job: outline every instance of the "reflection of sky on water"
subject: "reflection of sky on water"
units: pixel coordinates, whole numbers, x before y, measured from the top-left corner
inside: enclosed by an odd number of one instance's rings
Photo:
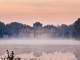
[[[73,54],[76,58],[79,58],[80,56],[80,51],[79,53],[80,50],[79,45],[80,47],[80,42],[75,40],[66,40],[68,39],[64,40],[59,39],[61,40],[38,40],[40,39],[35,40],[31,40],[23,39],[24,40],[20,39],[13,39],[7,40],[9,39],[6,40],[5,38],[4,40],[0,40],[0,48],[1,52],[0,50],[0,56],[4,54],[5,50],[8,49],[11,51],[12,50],[17,54],[15,55],[19,55],[20,56],[24,54],[25,55],[27,54],[25,53],[30,54],[32,51],[35,57],[36,55],[38,57],[39,55],[42,59],[41,55],[44,56],[47,54],[49,54],[51,56],[50,52],[51,53],[53,53],[57,51],[58,53],[57,57],[58,55],[59,57],[59,53],[62,54],[58,51],[61,51],[63,53],[67,53],[69,50],[69,53]],[[68,56],[71,57],[69,55],[71,54],[66,55]],[[42,53],[45,52],[45,55]],[[61,55],[64,56],[65,56],[65,55]]]
[[[47,60],[56,60],[54,59],[63,60],[73,60],[71,59],[77,60],[74,54],[69,52],[64,53],[60,52],[56,52],[47,54],[48,53],[43,52],[42,55],[41,55],[38,57],[37,58],[34,54],[33,56],[33,52],[32,52],[28,54],[27,53],[16,55],[15,54],[15,59],[18,55],[18,57],[22,58],[22,60],[27,59],[25,60],[30,59],[35,59],[36,57],[36,60],[42,60],[40,59]],[[8,55],[6,54],[5,54],[1,56],[0,57],[4,57]]]

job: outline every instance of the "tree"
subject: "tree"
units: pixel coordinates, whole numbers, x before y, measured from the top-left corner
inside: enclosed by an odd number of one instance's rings
[[[2,30],[0,30],[0,38],[3,38]]]
[[[14,22],[13,22],[9,24],[6,24],[6,27],[10,35],[15,37],[16,36],[17,38],[19,31],[23,28],[27,26],[20,23]]]
[[[77,21],[75,21],[74,26],[75,31],[76,35],[76,38],[79,39],[80,39],[80,19],[79,17]]]
[[[7,32],[7,30],[5,24],[2,22],[0,22],[0,30],[4,31],[2,32]]]
[[[9,51],[9,50],[6,51],[7,55],[7,56],[4,57],[6,58],[1,57],[1,60],[6,60],[4,59],[11,60],[21,60],[21,58],[19,57],[16,58],[14,55],[14,51],[13,50],[10,54]]]

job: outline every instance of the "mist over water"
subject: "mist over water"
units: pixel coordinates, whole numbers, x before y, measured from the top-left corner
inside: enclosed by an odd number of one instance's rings
[[[44,39],[20,39],[15,38],[11,39],[6,39],[0,40],[0,44],[51,44],[55,45],[53,44],[58,45],[80,45],[80,41],[79,40],[69,39],[52,39],[54,40],[46,39],[48,40]]]
[[[8,49],[9,51],[13,51],[16,53],[14,54],[22,58],[33,58],[37,57],[38,59],[42,59],[47,60],[45,59],[50,60],[52,58],[54,60],[56,59],[61,60],[67,60],[65,59],[69,60],[70,58],[70,60],[75,59],[73,60],[78,60],[79,57],[80,59],[80,51],[79,53],[80,49],[79,46],[80,48],[80,41],[79,41],[72,39],[53,39],[55,40],[46,39],[48,40],[44,39],[20,39],[15,38],[11,39],[4,39],[0,40],[0,51],[1,49],[0,53],[0,57],[4,57],[6,55],[4,55],[6,50]]]
[[[15,53],[15,54],[23,58],[24,57],[25,59],[27,55],[27,57],[31,56],[29,57],[33,56],[31,57],[35,56],[39,56],[37,57],[42,58],[49,57],[47,59],[49,60],[50,58],[51,56],[51,58],[54,57],[56,58],[53,58],[53,60],[58,57],[60,58],[64,58],[61,60],[65,60],[67,55],[69,59],[70,58],[72,58],[70,59],[75,58],[75,60],[77,60],[80,56],[80,52],[79,54],[80,48],[79,49],[80,45],[80,41],[79,40],[71,39],[28,39],[22,38],[24,39],[20,38],[12,38],[10,39],[0,39],[0,48],[1,52],[0,50],[0,56],[2,56],[3,54],[3,57],[5,52],[8,48],[8,50],[16,52]]]

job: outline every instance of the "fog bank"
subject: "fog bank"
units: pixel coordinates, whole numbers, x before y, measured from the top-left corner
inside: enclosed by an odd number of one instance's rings
[[[78,41],[71,39],[58,39],[50,40],[42,39],[44,40],[40,39],[6,39],[8,40],[4,39],[2,40],[0,40],[0,44],[50,44],[63,45],[80,45],[80,41]]]

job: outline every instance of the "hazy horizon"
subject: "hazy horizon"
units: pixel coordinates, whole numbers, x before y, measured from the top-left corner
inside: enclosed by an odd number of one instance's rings
[[[69,25],[67,26],[74,24],[75,20],[73,23],[69,24],[64,23],[60,24],[56,24],[56,25],[55,24],[47,23],[45,24],[39,21],[36,21],[31,24],[21,23],[23,22],[14,21],[6,23],[7,22],[1,21],[0,22],[3,22],[5,25],[8,24],[16,22],[19,23],[26,25],[28,25],[32,27],[33,27],[33,24],[37,22],[39,22],[43,25],[41,26],[51,25],[57,26],[61,26],[62,24]],[[76,19],[76,21],[77,21],[77,20]]]

